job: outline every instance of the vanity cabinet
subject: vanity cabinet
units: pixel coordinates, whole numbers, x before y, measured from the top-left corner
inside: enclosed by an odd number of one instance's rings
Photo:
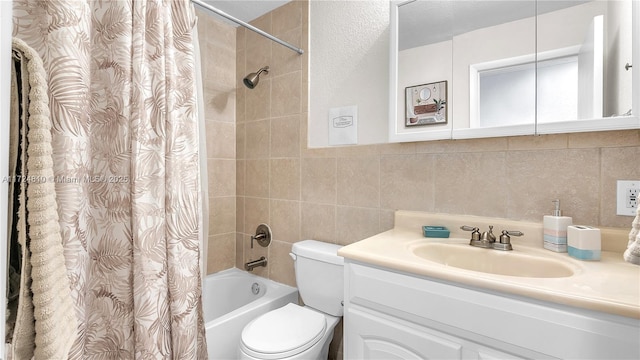
[[[535,300],[461,285],[432,278],[418,276],[345,259],[345,306],[344,349],[345,359],[541,359],[565,358],[582,359],[640,359],[640,324],[639,320]]]

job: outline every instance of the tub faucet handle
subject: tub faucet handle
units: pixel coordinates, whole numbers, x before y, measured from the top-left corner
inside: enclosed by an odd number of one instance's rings
[[[270,244],[272,235],[271,230],[269,226],[265,224],[260,224],[256,230],[256,234],[251,236],[251,247],[253,250],[253,243],[255,239],[261,247],[268,247]]]

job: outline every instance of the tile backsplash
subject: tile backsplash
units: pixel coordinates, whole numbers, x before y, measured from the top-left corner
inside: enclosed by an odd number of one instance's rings
[[[640,179],[640,130],[463,140],[454,140],[317,149],[307,149],[307,115],[308,51],[301,56],[250,31],[225,25],[205,15],[200,17],[199,32],[206,86],[210,213],[208,273],[234,266],[242,268],[245,262],[267,255],[269,265],[253,272],[295,286],[293,263],[288,255],[294,242],[303,239],[312,239],[341,244],[349,244],[393,227],[393,216],[396,209],[488,216],[539,222],[553,209],[552,199],[561,198],[564,214],[573,217],[573,223],[630,229],[632,218],[615,215],[616,179]],[[303,48],[308,49],[308,1],[293,1],[255,20],[252,24]],[[272,227],[274,240],[269,248],[249,248],[250,238],[259,223],[267,223]],[[266,65],[271,67],[269,74],[261,76],[259,85],[251,91],[242,85],[242,77]],[[230,71],[235,74],[232,85],[226,82]],[[223,37],[212,36],[221,29]],[[225,73],[220,81],[216,76],[219,72]]]

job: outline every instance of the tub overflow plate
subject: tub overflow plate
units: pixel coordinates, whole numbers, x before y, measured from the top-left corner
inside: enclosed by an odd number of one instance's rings
[[[257,283],[253,283],[251,287],[252,292],[254,295],[258,295],[260,291],[260,285]]]

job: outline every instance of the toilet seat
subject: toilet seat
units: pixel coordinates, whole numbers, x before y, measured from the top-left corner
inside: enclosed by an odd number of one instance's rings
[[[296,355],[312,347],[323,337],[327,327],[325,316],[318,312],[290,303],[285,306],[262,315],[252,321],[243,329],[241,337],[241,350],[248,355],[256,358],[268,360],[279,359]]]

